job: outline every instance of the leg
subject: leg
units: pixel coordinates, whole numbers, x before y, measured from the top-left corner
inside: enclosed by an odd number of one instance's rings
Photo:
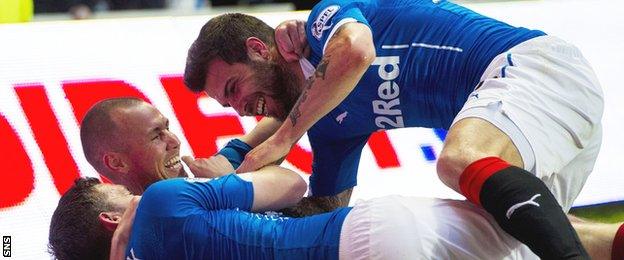
[[[621,255],[617,256],[617,252],[621,253],[623,245],[622,235],[624,235],[624,228],[623,223],[599,223],[588,221],[571,215],[567,215],[571,222],[592,259],[597,260],[621,259]]]
[[[437,171],[440,179],[449,187],[460,193],[459,182],[459,177],[466,167],[475,161],[487,157],[493,156],[498,157],[517,167],[524,168],[522,159],[518,150],[509,137],[499,129],[487,121],[479,118],[466,118],[456,123],[448,132],[445,143],[437,164]]]
[[[539,256],[544,259],[584,259],[588,257],[581,243],[558,202],[543,182],[531,173],[522,169],[523,163],[520,154],[512,141],[505,133],[489,122],[478,118],[466,118],[459,121],[451,127],[438,163],[438,174],[445,184],[463,194],[474,203],[480,205],[494,217],[501,228],[528,246]],[[499,165],[492,169],[492,164]],[[482,164],[489,160],[487,165]]]

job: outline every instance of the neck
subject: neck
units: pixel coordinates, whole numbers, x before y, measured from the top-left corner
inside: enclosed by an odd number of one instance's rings
[[[112,183],[117,184],[119,184],[125,186],[132,194],[137,195],[141,195],[144,191],[144,186],[148,186],[134,178],[122,178],[120,179],[110,179]]]

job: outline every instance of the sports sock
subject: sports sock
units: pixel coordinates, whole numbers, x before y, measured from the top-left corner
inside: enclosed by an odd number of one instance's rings
[[[590,259],[573,228],[562,209],[550,191],[541,180],[525,170],[511,165],[497,157],[487,157],[474,162],[467,167],[460,177],[460,188],[463,194],[472,202],[481,206],[493,216],[502,229],[526,245],[537,255],[542,259]]]
[[[619,260],[624,259],[624,224],[621,224],[617,232],[613,241],[612,248],[612,255],[611,259],[614,260]]]

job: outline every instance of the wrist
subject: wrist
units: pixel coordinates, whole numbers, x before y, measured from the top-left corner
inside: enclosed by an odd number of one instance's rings
[[[288,144],[292,146],[293,145],[298,141],[303,134],[304,133],[300,134],[295,133],[295,129],[286,124],[288,124],[289,123],[284,123],[270,138],[275,142],[277,142],[283,144]]]

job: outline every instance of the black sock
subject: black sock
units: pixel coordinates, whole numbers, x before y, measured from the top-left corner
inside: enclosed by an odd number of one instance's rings
[[[561,207],[550,191],[541,180],[525,170],[514,166],[494,167],[494,163],[500,165],[507,162],[495,157],[489,157],[473,163],[464,172],[460,183],[473,188],[461,189],[465,191],[479,189],[478,198],[474,201],[475,194],[467,194],[471,201],[479,204],[494,217],[502,229],[526,245],[537,255],[542,259],[589,259],[587,252],[583,247],[576,233]]]
[[[481,203],[488,212],[493,215],[501,227],[507,232],[525,244],[542,259],[590,259],[571,224],[560,206],[550,191],[540,179],[522,169],[512,166],[498,172],[485,181],[480,194]]]

